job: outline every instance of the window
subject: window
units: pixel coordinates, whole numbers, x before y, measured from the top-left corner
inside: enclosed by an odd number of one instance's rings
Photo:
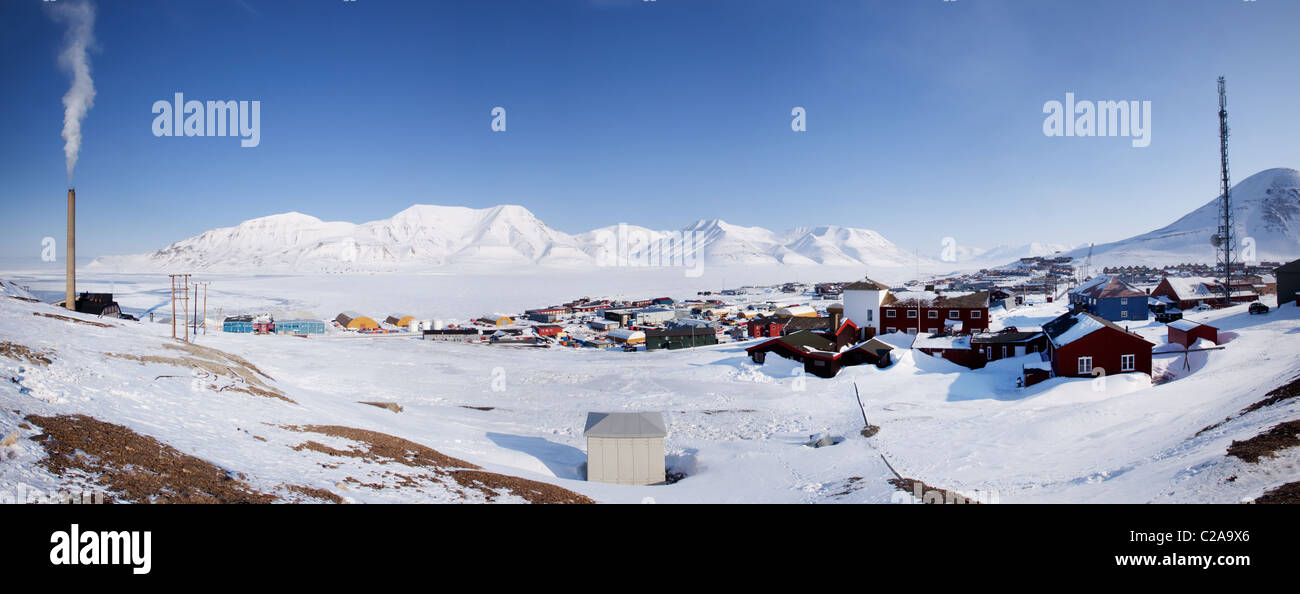
[[[872,323],[873,319],[873,310],[869,310],[865,313],[867,313],[867,321]]]
[[[886,311],[886,317],[889,318],[895,318],[896,316],[896,310],[890,309]]]
[[[1120,301],[1121,305],[1127,305],[1128,303],[1128,298],[1121,298]]]
[[[912,319],[918,318],[917,317],[917,310],[907,310],[907,318]]]
[[[1131,354],[1126,354],[1121,356],[1121,371],[1135,371],[1135,355]]]
[[[973,319],[980,319],[982,316],[982,312],[978,310],[973,310],[975,311],[971,311],[971,313],[970,317]]]
[[[936,310],[931,310],[927,312],[927,314],[928,318],[933,319],[937,319],[938,317],[938,313],[940,313]]]
[[[1121,313],[1121,317],[1124,318],[1128,318],[1129,312],[1128,310],[1122,310]]]
[[[948,315],[949,319],[960,319],[960,311],[956,310],[949,310]]]
[[[910,335],[914,335],[918,332],[916,328],[908,328],[906,332]]]
[[[1007,349],[1008,347],[1004,345],[1003,347],[1002,345],[1002,355],[1001,353],[1002,358],[1006,358],[1008,354]]]
[[[1078,373],[1083,374],[1091,374],[1092,370],[1092,357],[1078,357]]]

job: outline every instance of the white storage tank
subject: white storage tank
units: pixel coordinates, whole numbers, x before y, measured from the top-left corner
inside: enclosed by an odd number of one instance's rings
[[[664,483],[666,479],[664,442],[667,434],[663,414],[659,412],[615,413],[592,412],[588,414],[584,435],[587,439],[588,462],[587,467],[587,480],[592,481],[629,485],[647,485]]]

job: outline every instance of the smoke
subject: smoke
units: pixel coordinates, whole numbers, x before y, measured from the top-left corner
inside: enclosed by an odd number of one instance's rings
[[[89,51],[94,43],[93,29],[95,14],[95,6],[87,0],[75,2],[56,2],[52,8],[53,19],[67,26],[63,47],[58,58],[59,67],[71,77],[71,86],[63,98],[65,111],[62,135],[65,141],[64,151],[69,182],[77,162],[82,140],[81,123],[93,105],[95,90],[90,70]]]

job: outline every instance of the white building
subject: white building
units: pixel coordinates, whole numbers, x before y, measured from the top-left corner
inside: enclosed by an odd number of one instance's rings
[[[883,301],[889,293],[889,287],[872,279],[864,279],[844,286],[842,295],[844,307],[844,316],[860,329],[873,328],[877,336],[881,333],[880,310]]]
[[[593,412],[588,414],[584,435],[587,439],[588,463],[586,480],[627,485],[647,485],[663,483],[666,479],[665,452],[664,442],[667,434],[663,414],[659,412],[627,413],[601,413]]]

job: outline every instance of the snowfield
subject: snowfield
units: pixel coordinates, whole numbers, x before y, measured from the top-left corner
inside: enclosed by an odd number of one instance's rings
[[[1248,316],[1244,306],[1187,316],[1219,327],[1227,348],[1193,354],[1189,370],[1158,386],[1141,374],[1110,376],[1104,381],[1056,378],[1023,390],[1014,387],[1020,366],[1037,356],[999,361],[975,372],[915,351],[898,351],[890,368],[849,367],[831,381],[805,375],[793,362],[774,356],[760,367],[744,356],[744,342],[688,350],[627,353],[568,349],[518,349],[392,338],[303,338],[209,333],[195,343],[221,353],[177,347],[166,324],[113,320],[105,328],[32,314],[46,313],[103,322],[31,301],[0,297],[0,343],[19,345],[50,359],[47,366],[18,355],[0,355],[0,433],[15,436],[0,460],[0,490],[69,491],[93,478],[57,475],[41,464],[47,450],[30,438],[43,432],[24,417],[81,414],[122,426],[225,469],[256,491],[292,501],[304,490],[325,490],[350,503],[524,501],[519,491],[500,489],[491,497],[437,473],[372,454],[381,448],[343,435],[308,429],[323,426],[373,431],[418,444],[497,475],[550,484],[606,503],[795,502],[884,503],[913,500],[887,481],[894,477],[881,455],[904,477],[1001,502],[1241,502],[1300,476],[1300,447],[1253,465],[1224,454],[1231,441],[1247,439],[1300,414],[1295,398],[1237,417],[1237,412],[1300,375],[1300,310],[1289,304],[1262,316]],[[585,442],[581,432],[588,411],[665,411],[669,470],[687,475],[676,484],[640,487],[588,483],[584,480]],[[274,303],[288,280],[266,286],[263,278],[227,278],[208,306],[239,301]],[[164,276],[113,279],[128,312],[166,292]],[[345,301],[372,277],[346,277],[348,284],[301,276],[299,291],[338,291],[312,297],[323,302]],[[1059,312],[1060,303],[994,311],[994,323],[1029,327]],[[383,291],[408,282],[398,294],[417,294],[433,277],[387,277]],[[62,287],[52,278],[19,280],[38,297]],[[862,416],[853,397],[856,383],[877,435],[861,437]],[[482,311],[503,309],[514,296],[483,304],[489,293],[467,286]],[[845,439],[833,447],[806,447],[810,435],[825,432]],[[1164,326],[1151,322],[1132,328],[1161,346]],[[1157,369],[1184,369],[1181,354],[1156,357]],[[220,360],[230,374],[177,359]],[[240,376],[241,360],[262,373],[252,382]],[[401,412],[362,403],[397,403]],[[548,303],[532,295],[529,307]],[[266,389],[241,391],[262,382]]]

